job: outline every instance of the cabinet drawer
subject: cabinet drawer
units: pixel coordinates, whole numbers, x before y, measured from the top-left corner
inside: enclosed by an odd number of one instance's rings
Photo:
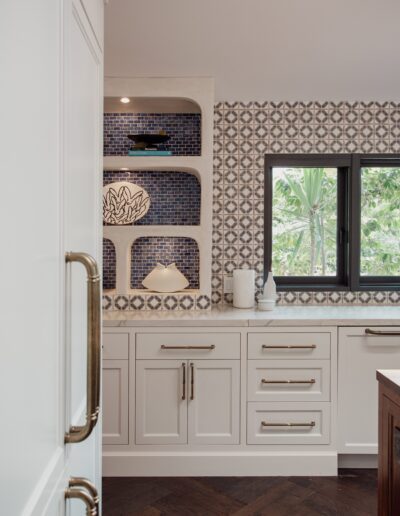
[[[280,444],[284,445],[327,444],[330,442],[330,403],[255,403],[248,403],[247,428],[247,444],[254,444],[265,445]]]
[[[253,360],[248,362],[248,401],[330,401],[330,361],[304,360]]]
[[[176,359],[180,358],[195,359],[240,359],[240,333],[163,333],[148,333],[138,334],[136,338],[136,359]]]
[[[103,333],[103,360],[121,360],[128,359],[129,355],[129,333]]]
[[[254,333],[248,334],[248,359],[289,359],[293,358],[300,359],[330,359],[330,346],[331,334],[328,332],[324,333],[300,332],[276,332]]]

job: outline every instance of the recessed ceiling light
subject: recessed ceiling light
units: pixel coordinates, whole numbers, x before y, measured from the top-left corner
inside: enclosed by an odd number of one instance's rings
[[[126,104],[130,102],[130,99],[127,97],[122,97],[121,99],[120,97],[120,102]]]
[[[123,167],[119,169],[121,170],[119,171],[129,171],[129,168],[125,167]]]

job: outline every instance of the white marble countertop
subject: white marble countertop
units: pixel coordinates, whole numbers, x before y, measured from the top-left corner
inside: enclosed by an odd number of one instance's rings
[[[103,316],[103,325],[107,327],[147,327],[151,326],[208,327],[256,327],[279,326],[358,326],[369,325],[400,326],[400,306],[317,306],[280,306],[269,312],[250,309],[236,309],[231,307],[217,308],[211,310],[197,311],[104,311]]]

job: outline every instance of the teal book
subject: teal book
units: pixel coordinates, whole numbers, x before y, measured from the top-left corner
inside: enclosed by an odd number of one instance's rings
[[[172,151],[162,150],[130,150],[128,153],[129,156],[170,156],[172,155]]]

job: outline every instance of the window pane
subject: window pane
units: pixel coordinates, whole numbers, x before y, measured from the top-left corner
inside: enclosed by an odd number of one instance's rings
[[[361,275],[372,276],[400,276],[400,168],[388,167],[361,168],[361,246],[360,269]]]
[[[335,276],[337,268],[337,247],[336,243],[337,227],[337,168],[281,168],[275,167],[273,171],[273,189],[272,270],[276,276]]]

